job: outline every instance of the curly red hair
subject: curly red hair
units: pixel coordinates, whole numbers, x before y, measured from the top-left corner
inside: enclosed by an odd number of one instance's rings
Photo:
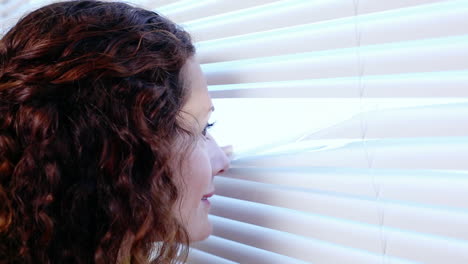
[[[180,253],[184,259],[187,253],[188,234],[173,215],[172,209],[179,194],[170,163],[174,155],[175,138],[185,131],[176,121],[186,96],[180,77],[181,67],[195,52],[188,34],[172,22],[156,13],[121,3],[93,1],[67,1],[45,6],[22,18],[0,41],[0,263],[115,263],[119,262],[144,263],[172,263]]]

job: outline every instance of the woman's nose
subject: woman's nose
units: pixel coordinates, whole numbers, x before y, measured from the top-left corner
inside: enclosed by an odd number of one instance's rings
[[[212,137],[212,144],[213,142],[211,157],[212,174],[213,176],[221,174],[225,172],[229,169],[230,163],[230,157],[229,157],[232,153],[232,147],[229,146],[221,148]]]

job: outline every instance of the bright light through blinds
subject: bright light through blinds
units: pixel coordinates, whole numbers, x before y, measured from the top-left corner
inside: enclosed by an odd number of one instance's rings
[[[241,158],[247,156],[255,156],[288,143],[301,142],[317,133],[323,133],[326,128],[353,121],[358,122],[371,118],[371,111],[379,111],[383,114],[388,113],[396,113],[405,107],[408,111],[417,112],[414,107],[438,104],[461,103],[467,102],[467,98],[409,99],[367,99],[364,103],[354,99],[330,98],[323,99],[271,98],[226,98],[213,100],[217,110],[212,115],[211,121],[216,123],[211,132],[221,145],[234,144],[236,151],[236,158]],[[337,138],[360,138],[359,129],[348,131]],[[372,134],[373,123],[367,123],[368,129],[367,138],[376,136]],[[438,128],[443,131],[449,128],[444,120],[440,120],[447,126]],[[440,110],[433,110],[434,115],[440,114]],[[429,114],[431,110],[421,110],[421,112]],[[452,124],[453,129],[457,129],[458,123]],[[454,132],[462,136],[464,131]],[[323,140],[315,143],[323,146]],[[414,121],[422,124],[422,119]],[[381,124],[382,128],[391,124]],[[416,131],[413,136],[421,136]],[[415,120],[421,118],[414,115]],[[427,120],[431,122],[429,126],[433,125],[431,120]],[[398,131],[394,133],[405,134]]]
[[[189,263],[406,263],[457,264],[468,263],[468,1],[406,0],[386,1],[364,0],[342,0],[220,1],[173,1],[157,8],[159,2],[154,1],[155,8],[185,26],[192,34],[197,43],[198,52],[216,108],[213,118],[217,123],[212,132],[221,144],[234,143],[236,158],[229,173],[216,179],[217,194],[214,198],[211,219],[214,224],[214,233],[208,240],[194,245]]]

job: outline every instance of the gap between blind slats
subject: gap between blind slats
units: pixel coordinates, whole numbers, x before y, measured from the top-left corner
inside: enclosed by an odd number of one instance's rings
[[[375,75],[402,74],[402,73],[463,70],[468,69],[468,35],[438,39],[424,40],[361,47],[357,50],[353,48],[348,49],[324,51],[265,58],[206,64],[202,65],[209,85],[280,81],[309,79],[314,78],[330,78]]]
[[[468,98],[466,103],[437,105],[395,109],[379,110],[361,113],[350,119],[312,134],[304,137],[303,140],[312,140],[341,138],[352,138],[356,139],[364,137],[367,139],[378,138],[429,137],[447,136],[460,137],[468,135]],[[436,122],[437,126],[433,126]]]
[[[220,177],[231,178],[235,179],[275,185],[287,188],[297,188],[334,193],[340,193],[355,196],[361,196],[375,197],[377,189],[381,199],[403,201],[418,204],[429,204],[437,207],[460,208],[468,213],[468,204],[466,200],[466,190],[468,190],[468,172],[417,170],[362,169],[344,168],[291,168],[231,168],[229,172]]]
[[[304,98],[308,97],[313,98],[331,97],[332,98],[357,98],[362,96],[366,98],[375,97],[387,97],[391,98],[414,97],[468,97],[468,71],[453,71],[451,72],[439,72],[369,76],[340,78],[318,79],[299,80],[293,81],[267,82],[247,83],[219,85],[210,85],[208,88],[212,98]]]
[[[428,138],[413,138],[357,140],[346,143],[338,141],[339,146],[327,145],[326,141],[322,140],[302,141],[296,144],[304,146],[302,149],[284,151],[273,154],[250,157],[245,157],[233,163],[233,167],[332,167],[371,168],[427,169],[450,170],[468,170],[468,164],[467,160],[468,154],[468,137],[432,137]]]
[[[468,260],[465,252],[468,248],[468,243],[459,243],[443,238],[393,230],[377,226],[367,226],[367,228],[347,229],[345,227],[354,228],[354,226],[342,226],[337,230],[332,226],[319,226],[326,229],[330,233],[335,232],[335,236],[331,237],[331,241],[322,241],[288,233],[214,216],[210,218],[214,225],[214,235],[248,245],[307,261],[319,263],[361,263],[354,258],[368,258],[370,254],[375,256],[377,261],[381,254],[394,263],[399,263],[399,258],[431,264],[441,263],[449,258],[452,263],[463,263]],[[341,241],[336,237],[346,233],[346,238]],[[336,259],[337,255],[341,257],[345,256],[349,259]]]
[[[468,17],[468,1],[456,1],[452,2],[443,2],[427,6],[420,6],[413,8],[393,10],[387,12],[360,16],[358,21],[353,17],[274,30],[197,43],[198,55],[202,63],[212,63],[226,61],[265,57],[325,50],[341,49],[350,47],[380,44],[391,42],[398,42],[421,39],[436,38],[468,34],[468,20],[464,18]],[[431,30],[425,30],[428,24],[431,24]]]
[[[375,0],[361,0],[358,2],[351,0],[346,1],[340,0],[321,0],[317,1],[303,0],[291,0],[289,1],[280,1],[270,4],[208,17],[187,22],[183,25],[193,34],[195,41],[202,41],[245,34],[262,31],[322,21],[354,16],[363,14],[432,3],[441,1],[433,0],[422,0],[390,1],[375,3]]]
[[[301,141],[321,140],[346,139],[354,140],[361,139],[406,138],[407,141],[410,138],[433,137],[463,137],[468,135],[468,98],[466,98],[467,103],[458,103],[433,105],[375,110],[359,113],[348,119],[320,130],[307,132],[301,137]],[[368,103],[375,108],[379,107],[379,102]],[[439,124],[434,127],[434,123]]]
[[[210,236],[207,240],[193,244],[193,248],[215,255],[243,264],[270,264],[274,263],[289,264],[311,264],[306,262],[261,249],[253,247],[236,242],[214,236]]]
[[[370,196],[361,196],[349,195],[341,193],[325,192],[318,190],[300,190],[246,181],[223,178],[219,178],[215,180],[218,193],[222,193],[223,197],[232,198],[305,212],[323,215],[376,225],[382,224],[389,227],[436,235],[468,240],[468,232],[467,228],[468,218],[468,210],[461,208],[450,208],[434,206],[430,204],[384,199],[377,194]],[[212,213],[217,215],[219,211],[223,212],[222,208],[214,207]],[[382,212],[384,218],[380,215],[376,212]],[[224,210],[232,210],[231,207]]]

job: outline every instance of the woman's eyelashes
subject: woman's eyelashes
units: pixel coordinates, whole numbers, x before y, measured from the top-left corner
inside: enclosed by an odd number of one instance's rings
[[[202,135],[206,137],[207,136],[207,132],[210,128],[214,126],[215,122],[211,123],[208,123],[205,127],[202,132]]]

